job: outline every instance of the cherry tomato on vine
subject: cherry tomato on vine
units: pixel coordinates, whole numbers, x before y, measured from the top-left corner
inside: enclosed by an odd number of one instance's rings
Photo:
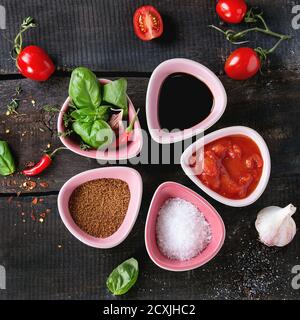
[[[233,24],[237,24],[241,22],[244,18],[247,12],[247,5],[245,1],[243,0],[219,0],[216,6],[216,11],[220,18],[226,22]]]
[[[23,20],[20,29],[14,40],[14,45],[12,51],[12,58],[16,61],[16,65],[21,74],[30,79],[38,81],[45,81],[52,75],[55,70],[55,66],[47,53],[41,48],[35,45],[31,45],[23,48],[23,35],[28,29],[36,27],[35,21],[32,17],[28,17]]]
[[[228,76],[233,79],[238,80],[245,80],[255,75],[259,70],[261,66],[261,61],[259,56],[255,50],[251,48],[244,47],[237,49],[231,53],[231,54],[227,59],[225,65],[225,71]]]
[[[149,5],[140,7],[135,11],[133,19],[134,30],[136,34],[140,39],[144,41],[148,41],[161,36],[163,32],[163,21],[161,16],[159,12],[152,6]]]
[[[52,75],[55,70],[55,66],[54,64],[46,52],[40,47],[31,45],[26,47],[18,54],[16,62],[17,67],[21,73],[21,74],[30,79],[38,81],[44,81],[48,79]]]

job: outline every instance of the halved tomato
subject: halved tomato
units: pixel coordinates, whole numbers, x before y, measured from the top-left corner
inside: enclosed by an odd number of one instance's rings
[[[163,21],[161,16],[157,10],[152,6],[148,5],[140,7],[135,11],[133,21],[134,26],[134,30],[136,34],[140,39],[144,41],[148,41],[161,36],[163,32]]]

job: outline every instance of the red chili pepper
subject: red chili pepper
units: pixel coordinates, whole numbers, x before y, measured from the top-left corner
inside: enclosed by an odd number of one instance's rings
[[[54,154],[58,151],[63,149],[67,149],[65,147],[61,147],[56,149],[50,154],[44,154],[38,163],[36,164],[32,167],[28,169],[23,170],[22,173],[27,176],[35,176],[41,173],[42,172],[51,165]]]
[[[119,148],[123,146],[129,144],[127,143],[131,140],[133,133],[133,128],[134,124],[137,119],[137,116],[140,110],[141,109],[138,109],[134,117],[127,128],[126,129],[115,141],[113,144],[114,149],[115,148]]]

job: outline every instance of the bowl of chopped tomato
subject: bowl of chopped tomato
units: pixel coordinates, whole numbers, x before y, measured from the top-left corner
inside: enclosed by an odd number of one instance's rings
[[[224,204],[235,207],[242,207],[247,206],[255,202],[263,193],[268,183],[271,169],[271,163],[269,151],[266,143],[262,137],[254,130],[250,128],[242,126],[235,126],[221,129],[204,136],[188,147],[183,154],[181,158],[181,165],[184,171],[193,182],[211,197]]]

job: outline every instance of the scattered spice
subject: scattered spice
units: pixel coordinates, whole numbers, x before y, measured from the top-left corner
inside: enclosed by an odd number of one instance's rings
[[[41,212],[43,213],[40,213],[39,217],[40,215],[40,218],[45,218],[46,217],[46,213],[45,212]]]
[[[22,187],[26,190],[30,191],[36,188],[37,183],[33,181],[29,180],[26,180],[26,181],[22,183]]]
[[[118,179],[104,179],[92,180],[81,185],[74,190],[70,198],[69,205],[69,209],[75,223],[84,231],[90,235],[99,238],[104,238],[108,237],[117,231],[125,218],[130,199],[130,191],[127,183]]]
[[[10,204],[13,198],[13,196],[11,196],[7,199],[7,203],[9,203]]]
[[[38,198],[36,197],[32,200],[32,204],[35,205],[38,203]]]
[[[49,184],[48,183],[43,181],[44,182],[41,182],[39,183],[40,187],[44,188],[48,188],[49,186]]]
[[[28,161],[25,163],[25,167],[28,168],[32,167],[36,164],[32,161]]]

